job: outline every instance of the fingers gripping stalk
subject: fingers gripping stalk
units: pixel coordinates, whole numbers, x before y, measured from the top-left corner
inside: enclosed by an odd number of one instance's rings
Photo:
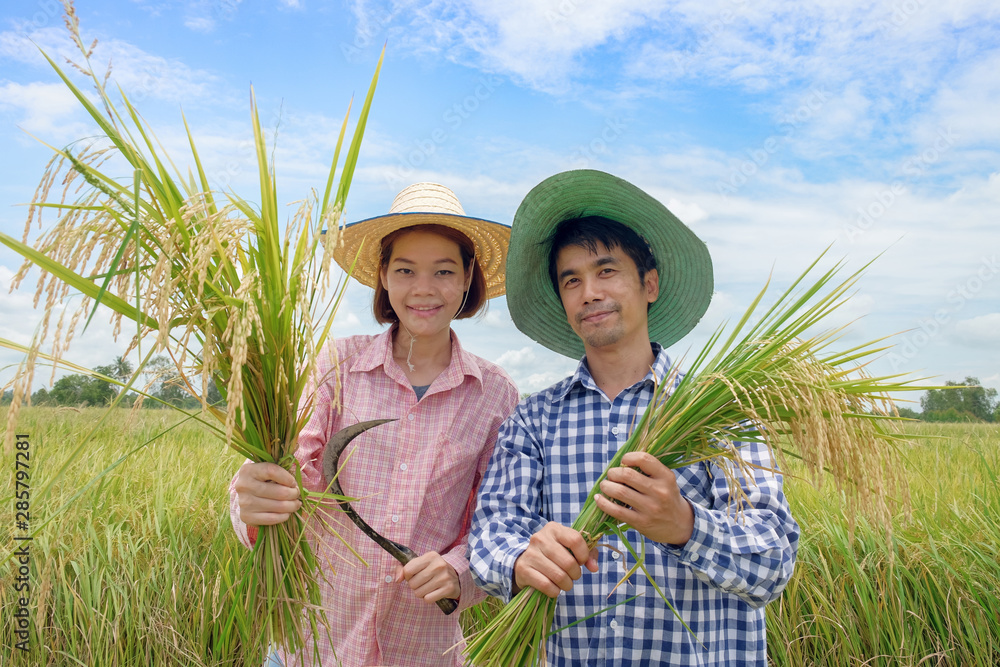
[[[340,486],[337,475],[341,453],[354,438],[370,428],[395,420],[391,419],[378,419],[358,423],[340,430],[331,437],[326,446],[323,457],[323,473],[330,492],[341,496],[346,495]],[[402,564],[405,565],[419,555],[406,546],[383,537],[363,520],[347,501],[337,501],[354,524],[382,548]],[[458,601],[453,599],[440,599],[435,602],[445,615],[453,613],[458,608]]]

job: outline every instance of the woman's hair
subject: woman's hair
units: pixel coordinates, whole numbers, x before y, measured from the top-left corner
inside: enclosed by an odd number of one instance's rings
[[[374,318],[381,324],[398,323],[398,317],[391,306],[387,292],[382,284],[381,274],[387,267],[392,254],[394,242],[406,234],[417,231],[433,233],[456,243],[460,250],[464,270],[467,274],[472,264],[472,279],[462,308],[453,319],[462,319],[474,316],[486,305],[486,283],[480,264],[473,261],[475,254],[474,244],[465,234],[451,227],[434,224],[425,224],[406,227],[394,231],[381,238],[379,278],[376,282],[373,304]]]

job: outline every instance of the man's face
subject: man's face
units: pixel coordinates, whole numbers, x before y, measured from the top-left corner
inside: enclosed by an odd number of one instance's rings
[[[620,248],[609,249],[598,242],[596,254],[581,246],[569,245],[560,250],[556,259],[556,274],[559,292],[570,325],[588,349],[629,343],[639,338],[648,341],[647,306],[656,300],[658,293],[658,275],[656,270],[648,271],[643,281],[639,280],[638,270],[633,260]]]

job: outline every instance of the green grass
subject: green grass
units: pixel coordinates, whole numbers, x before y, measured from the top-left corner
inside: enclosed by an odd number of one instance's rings
[[[30,653],[9,650],[14,644],[11,620],[16,603],[12,570],[7,562],[0,571],[0,637],[11,665],[231,665],[236,639],[225,619],[234,606],[226,583],[235,571],[235,551],[242,549],[229,525],[227,483],[241,461],[202,428],[189,424],[167,432],[103,477],[46,526],[41,525],[89,481],[119,459],[122,452],[152,438],[179,420],[176,414],[146,410],[130,421],[130,411],[121,408],[94,436],[101,446],[91,447],[69,468],[47,496],[42,489],[62,464],[67,452],[99,421],[102,409],[32,408],[21,413],[18,432],[31,435],[31,528],[41,528],[31,544],[31,606],[33,634]],[[0,492],[5,508],[11,508],[13,454],[8,454]],[[5,513],[13,530],[13,513]]]
[[[13,651],[13,614],[17,605],[11,561],[0,565],[0,662],[4,665],[190,666],[235,665],[236,637],[227,619],[236,604],[227,594],[240,548],[229,524],[227,484],[241,460],[198,427],[185,424],[163,435],[102,478],[45,527],[41,524],[124,452],[178,422],[176,414],[146,410],[132,420],[124,409],[99,430],[92,446],[44,497],[41,491],[76,443],[100,419],[100,409],[30,408],[21,412],[18,432],[31,435],[31,526],[40,529],[31,546],[31,652]],[[912,512],[894,518],[892,537],[859,519],[853,541],[832,484],[818,491],[800,479],[788,479],[789,498],[803,533],[796,573],[782,597],[768,608],[769,651],[774,665],[1000,665],[1000,489],[1000,426],[935,424],[909,426],[918,436],[907,454],[912,496]],[[13,509],[14,454],[5,453],[0,485],[6,536],[15,535]],[[464,628],[481,627],[499,607],[490,600],[485,607],[465,613]],[[6,537],[4,556],[13,550],[13,539]]]
[[[787,492],[803,533],[795,575],[778,601],[768,609],[769,654],[775,665],[933,665],[994,666],[1000,663],[1000,495],[996,484],[1000,466],[1000,427],[994,425],[922,424],[909,426],[907,430],[920,436],[906,452],[911,490],[911,511],[894,517],[892,536],[860,519],[852,540],[833,488],[817,490],[797,478],[787,481]]]

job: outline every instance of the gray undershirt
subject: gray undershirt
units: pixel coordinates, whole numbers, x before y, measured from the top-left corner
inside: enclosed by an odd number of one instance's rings
[[[430,385],[429,384],[421,386],[412,385],[416,395],[418,401],[422,399],[423,396],[426,392]]]

